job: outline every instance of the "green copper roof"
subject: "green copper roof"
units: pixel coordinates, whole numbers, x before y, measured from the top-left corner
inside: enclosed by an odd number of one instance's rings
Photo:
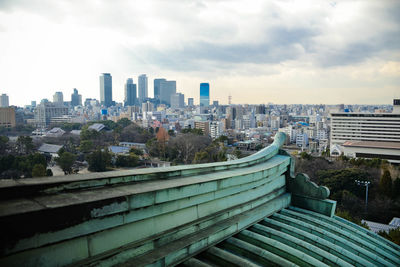
[[[225,266],[234,264],[240,266],[267,266],[271,265],[290,266],[400,266],[400,247],[384,239],[357,225],[335,216],[331,217],[310,211],[291,206],[280,211],[218,244],[182,264],[188,266]]]

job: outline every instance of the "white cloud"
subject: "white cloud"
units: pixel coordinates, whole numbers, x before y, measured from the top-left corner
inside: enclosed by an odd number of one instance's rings
[[[178,88],[188,96],[197,98],[199,82],[209,81],[215,97],[226,103],[226,92],[230,91],[237,102],[257,103],[262,102],[293,103],[297,101],[315,103],[348,102],[361,103],[373,100],[379,103],[390,103],[394,91],[399,90],[400,40],[400,5],[398,1],[302,1],[289,0],[285,1],[225,1],[130,1],[126,0],[110,1],[92,0],[70,1],[2,0],[0,6],[0,93],[8,93],[12,104],[22,105],[43,98],[50,98],[55,91],[64,91],[66,100],[75,86],[86,97],[99,97],[98,77],[101,72],[110,72],[113,76],[114,98],[118,101],[123,100],[123,84],[126,79],[146,72],[151,78],[164,77],[178,80]],[[363,90],[376,97],[368,98],[352,92]],[[345,87],[348,95],[336,94]]]

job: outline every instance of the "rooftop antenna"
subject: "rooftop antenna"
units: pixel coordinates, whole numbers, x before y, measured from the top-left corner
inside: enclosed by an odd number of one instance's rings
[[[230,93],[228,97],[228,104],[231,105],[232,101],[232,97]]]

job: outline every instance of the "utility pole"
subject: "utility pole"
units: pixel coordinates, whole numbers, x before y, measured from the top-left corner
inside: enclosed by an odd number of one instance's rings
[[[360,186],[365,186],[366,188],[365,204],[365,212],[367,212],[368,198],[368,190],[370,183],[369,181],[365,181],[355,180],[356,184]]]

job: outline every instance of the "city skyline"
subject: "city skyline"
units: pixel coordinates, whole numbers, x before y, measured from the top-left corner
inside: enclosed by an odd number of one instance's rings
[[[362,2],[354,1],[310,1],[306,2],[286,1],[254,1],[251,6],[242,1],[165,2],[149,1],[138,6],[128,2],[108,3],[104,1],[56,1],[41,1],[40,6],[34,1],[5,1],[0,2],[0,93],[10,96],[10,105],[22,106],[46,98],[51,99],[55,92],[62,92],[67,102],[72,88],[77,88],[83,97],[100,99],[98,80],[99,73],[108,72],[113,76],[113,101],[123,102],[125,80],[130,77],[136,78],[143,73],[147,73],[149,97],[153,97],[153,79],[161,77],[177,82],[176,90],[199,103],[198,86],[203,81],[209,82],[213,89],[211,100],[217,100],[222,104],[228,104],[228,95],[232,95],[232,102],[256,104],[264,103],[335,104],[391,104],[391,99],[400,97],[400,19],[400,2],[391,0]]]

